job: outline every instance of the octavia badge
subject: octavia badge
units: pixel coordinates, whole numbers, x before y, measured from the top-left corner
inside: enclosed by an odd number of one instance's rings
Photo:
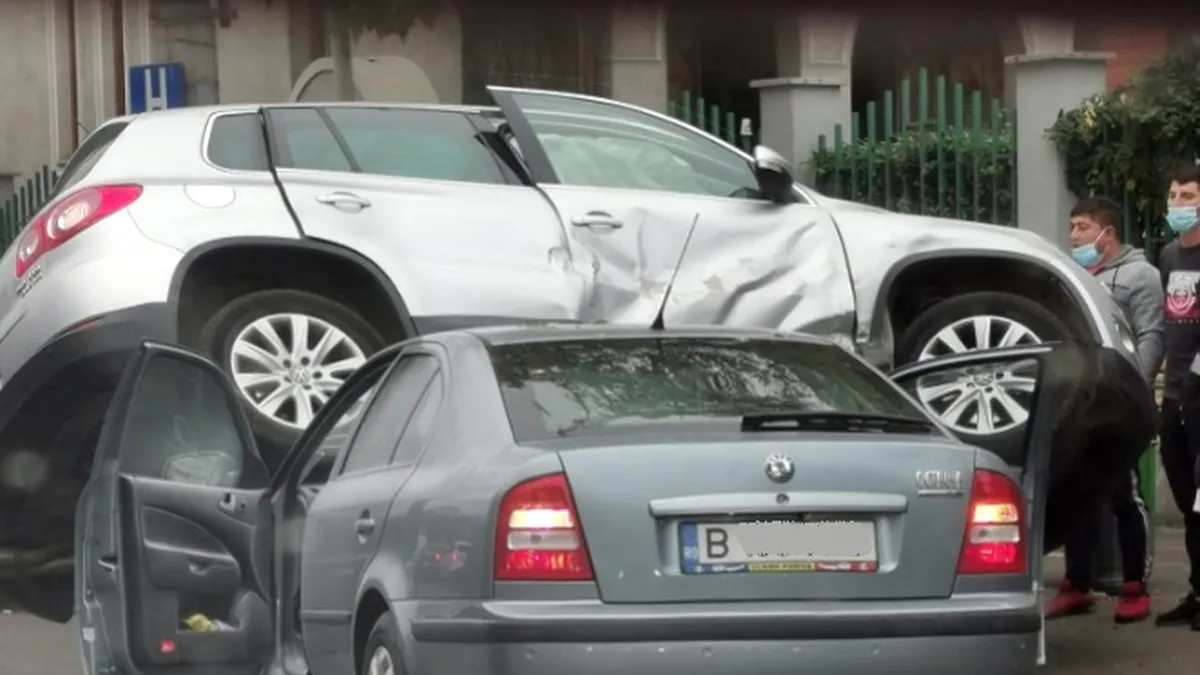
[[[790,480],[794,476],[795,468],[793,460],[787,454],[777,453],[773,453],[766,459],[765,468],[765,473],[770,480],[776,483],[784,483]]]

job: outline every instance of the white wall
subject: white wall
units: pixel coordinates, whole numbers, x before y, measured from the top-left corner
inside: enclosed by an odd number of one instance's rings
[[[298,75],[312,60],[328,53],[325,44],[313,37],[314,17],[308,16],[304,5],[262,0],[243,0],[235,4],[238,15],[229,28],[216,28],[216,52],[219,99],[221,103],[286,101]],[[359,35],[351,48],[354,56],[390,55],[406,56],[424,69],[443,102],[456,103],[462,100],[462,30],[457,14],[447,13],[432,26],[417,23],[403,40],[394,35],[380,36],[373,32]]]
[[[353,56],[393,55],[406,57],[422,68],[437,92],[441,103],[456,104],[461,103],[462,97],[463,40],[461,22],[456,12],[443,14],[432,26],[417,22],[403,39],[395,35],[381,36],[372,31],[356,37],[351,50]]]
[[[0,3],[0,45],[4,46],[5,57],[0,63],[0,110],[0,175],[23,174],[48,160],[51,150],[51,137],[54,125],[49,123],[59,102],[50,87],[51,71],[57,67],[52,59],[55,40],[50,28],[49,18],[55,8],[51,1]],[[0,179],[0,192],[5,192],[9,181]]]
[[[238,15],[230,27],[217,27],[216,32],[216,50],[218,97],[222,104],[232,103],[285,101],[291,90],[294,78],[298,73],[292,73],[292,26],[289,15],[294,11],[301,11],[301,5],[297,2],[295,9],[287,2],[259,0],[244,0],[236,4]]]

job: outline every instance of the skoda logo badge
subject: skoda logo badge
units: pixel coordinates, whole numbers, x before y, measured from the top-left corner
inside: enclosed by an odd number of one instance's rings
[[[765,473],[770,480],[776,483],[784,483],[790,480],[794,476],[795,468],[793,460],[787,454],[775,453],[767,457],[765,465]]]

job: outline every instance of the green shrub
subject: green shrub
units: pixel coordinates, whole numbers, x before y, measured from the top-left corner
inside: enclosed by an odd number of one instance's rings
[[[1166,239],[1163,221],[1168,173],[1182,162],[1195,162],[1200,148],[1200,47],[1194,46],[1172,52],[1149,66],[1125,84],[1110,92],[1089,98],[1076,109],[1063,113],[1047,134],[1063,155],[1066,165],[1066,180],[1071,191],[1078,196],[1105,196],[1124,205],[1127,217],[1126,234],[1132,241],[1154,249]]]

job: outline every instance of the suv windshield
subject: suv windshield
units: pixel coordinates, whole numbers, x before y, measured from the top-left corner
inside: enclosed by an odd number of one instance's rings
[[[612,338],[551,341],[493,345],[489,350],[517,442],[551,439],[585,431],[655,427],[665,424],[722,422],[757,414],[819,412],[900,417],[927,420],[928,416],[882,376],[840,347],[789,340],[686,338]]]

